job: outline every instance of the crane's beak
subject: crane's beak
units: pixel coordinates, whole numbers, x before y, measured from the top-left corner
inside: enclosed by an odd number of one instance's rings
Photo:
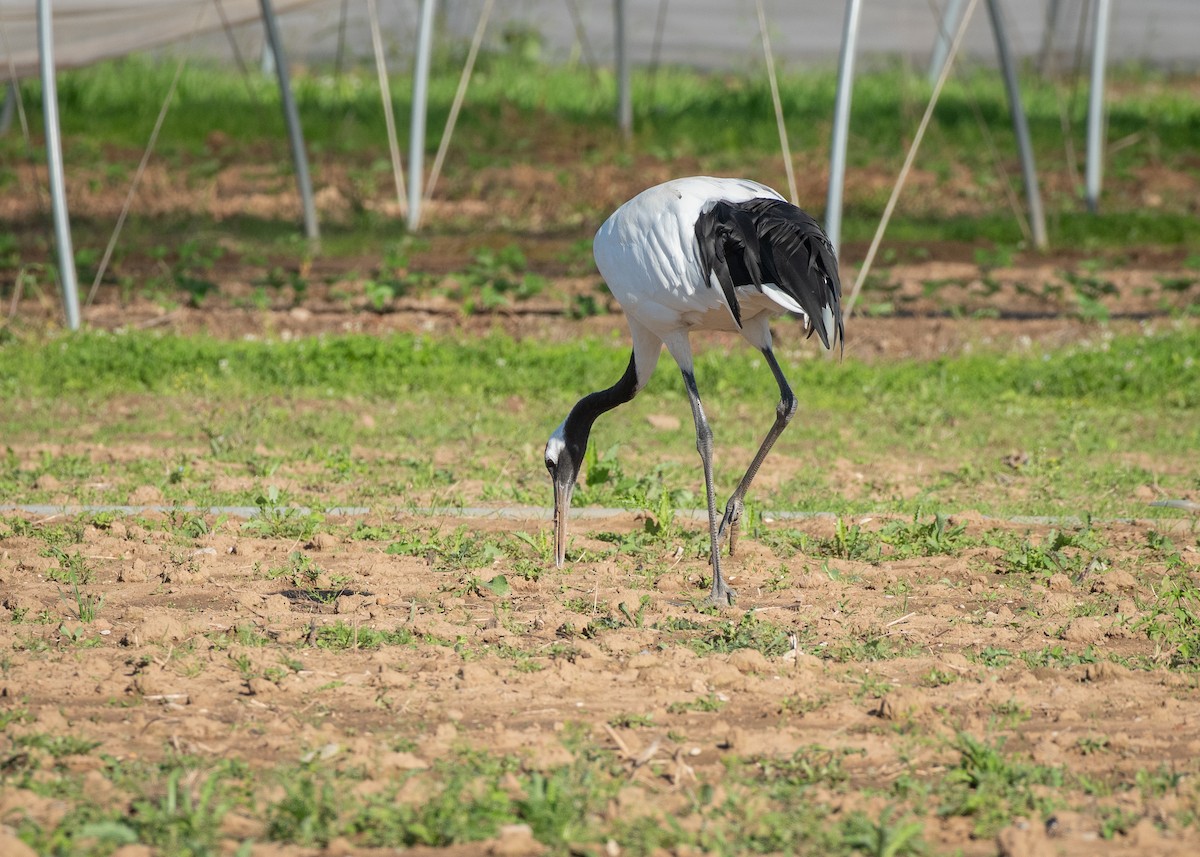
[[[554,513],[555,535],[555,563],[557,568],[562,568],[565,560],[567,537],[567,522],[573,490],[573,483],[564,484],[554,479]]]

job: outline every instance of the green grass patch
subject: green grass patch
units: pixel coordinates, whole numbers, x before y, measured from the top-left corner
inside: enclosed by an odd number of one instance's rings
[[[370,649],[388,646],[410,646],[416,643],[416,636],[407,628],[398,628],[391,631],[353,625],[339,620],[331,624],[318,628],[315,634],[315,645],[321,648],[336,649]]]
[[[13,339],[0,346],[0,433],[13,445],[52,442],[85,446],[32,458],[8,451],[0,464],[0,484],[10,502],[45,502],[66,492],[82,502],[124,502],[137,485],[154,485],[170,503],[253,505],[260,513],[244,526],[254,535],[306,539],[329,525],[320,511],[336,504],[548,503],[540,456],[543,439],[578,397],[617,378],[627,358],[626,345],[587,340],[555,345],[494,335],[463,341],[404,335],[249,342],[171,335],[86,333],[57,339]],[[912,517],[875,532],[844,519],[832,540],[770,535],[778,549],[848,559],[954,553],[972,539],[945,514],[972,508],[991,514],[1147,515],[1134,490],[1149,483],[1186,497],[1195,480],[1186,463],[1200,443],[1195,411],[1200,404],[1200,332],[1184,329],[1150,335],[1109,337],[1055,351],[976,353],[927,361],[801,361],[788,367],[793,386],[805,390],[806,407],[776,448],[771,462],[792,459],[795,472],[774,489],[755,487],[755,507],[837,512],[889,511]],[[702,488],[678,375],[665,366],[641,396],[598,422],[576,502],[647,509],[646,532],[621,537],[617,550],[639,554],[682,539],[700,546],[702,536],[679,529],[673,510],[699,504]],[[697,373],[717,442],[717,483],[732,485],[770,421],[777,392],[759,357],[747,349],[708,349],[698,354]],[[432,557],[445,569],[477,568],[501,557],[544,553],[546,548],[459,530],[448,533],[387,532],[388,552]],[[903,500],[884,480],[857,495],[813,463],[840,457],[858,461],[925,460],[928,473]],[[1051,574],[1055,560],[1087,552],[1066,544],[1008,545],[1010,569]],[[143,442],[162,450],[161,456],[104,462],[101,482],[87,446]],[[81,524],[41,528],[64,570],[72,567]],[[644,422],[647,413],[680,413],[680,432],[656,432]],[[468,474],[486,486],[473,494],[460,487]],[[514,397],[531,405],[521,410],[494,406]],[[1145,459],[1161,462],[1153,474],[1142,465]],[[248,487],[230,490],[228,476]],[[106,416],[119,401],[122,417]]]
[[[768,83],[759,67],[738,73],[662,68],[634,70],[633,87],[637,140],[645,150],[672,155],[717,155],[746,149],[777,150]],[[536,116],[553,125],[617,137],[612,117],[617,92],[610,71],[545,63],[527,52],[502,50],[482,53],[470,90],[470,108],[460,116],[458,132],[468,153],[487,142],[493,157],[516,157],[522,150],[524,119]],[[195,60],[184,71],[159,146],[164,156],[205,152],[204,138],[215,129],[231,137],[226,145],[247,147],[266,138],[285,148],[278,92],[272,75],[250,74]],[[133,56],[62,74],[57,85],[65,134],[88,134],[102,144],[140,145],[174,74],[174,63]],[[374,70],[366,67],[334,75],[321,68],[294,71],[294,88],[311,145],[320,153],[384,152],[385,129]],[[1135,132],[1154,137],[1160,155],[1188,148],[1200,126],[1200,111],[1185,89],[1173,89],[1170,78],[1152,71],[1128,67],[1114,70],[1108,100],[1110,135],[1114,140]],[[922,75],[911,69],[893,67],[864,71],[855,79],[852,164],[901,156],[891,142],[918,120],[931,89]],[[1008,115],[1003,82],[993,72],[980,70],[951,77],[942,95],[926,148],[935,153],[957,145],[960,157],[985,159],[985,133],[978,121],[1006,130]],[[836,88],[835,69],[781,69],[780,91],[797,151],[826,147]],[[1023,99],[1036,149],[1045,156],[1061,150],[1061,82],[1032,76],[1023,80]],[[429,94],[428,148],[434,146],[455,92],[461,59],[448,52],[434,65]],[[391,84],[397,112],[402,115],[410,109],[411,80],[398,73]],[[32,78],[21,83],[34,122],[39,122],[40,83]],[[1117,169],[1146,155],[1136,147],[1134,152],[1113,152]],[[1010,134],[996,133],[995,144],[1007,155],[1016,149]],[[1081,124],[1085,105],[1077,102],[1072,120]],[[408,147],[407,127],[399,127],[401,146]]]
[[[973,818],[976,835],[992,836],[1015,815],[1027,817],[1046,817],[1056,805],[1052,790],[1064,786],[1065,772],[1062,768],[1034,764],[996,744],[960,732],[955,744],[960,759],[944,779],[940,813],[944,815],[959,815]]]

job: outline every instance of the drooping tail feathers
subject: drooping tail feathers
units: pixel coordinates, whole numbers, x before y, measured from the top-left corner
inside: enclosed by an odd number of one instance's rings
[[[718,201],[696,221],[696,234],[706,283],[711,285],[712,274],[716,275],[734,319],[741,326],[741,314],[736,295],[736,287],[754,286],[764,292],[764,284],[773,286],[789,298],[807,317],[810,335],[814,330],[827,350],[843,340],[844,328],[841,307],[841,287],[836,256],[828,239],[817,222],[803,210],[783,200],[768,198],[757,198],[742,202]]]

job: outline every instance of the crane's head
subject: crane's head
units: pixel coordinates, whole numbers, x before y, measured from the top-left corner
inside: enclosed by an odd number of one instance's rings
[[[567,533],[567,520],[573,493],[588,440],[585,436],[580,443],[578,438],[567,438],[565,420],[550,437],[545,450],[545,464],[553,483],[555,538],[555,564],[561,569],[565,560]]]

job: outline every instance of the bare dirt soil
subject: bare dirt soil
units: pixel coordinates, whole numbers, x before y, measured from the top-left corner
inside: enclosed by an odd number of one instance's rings
[[[878,794],[902,776],[937,779],[959,762],[952,745],[958,732],[999,741],[1011,757],[1068,771],[1052,815],[1007,823],[998,838],[977,836],[969,815],[940,816],[932,805],[920,816],[931,852],[983,855],[1195,854],[1200,842],[1194,781],[1200,750],[1200,718],[1194,674],[1165,669],[1167,656],[1135,629],[1165,564],[1147,555],[1144,523],[1102,526],[1105,560],[1073,578],[1061,573],[1021,584],[1004,575],[998,548],[976,547],[945,556],[865,562],[777,551],[745,538],[730,566],[741,601],[722,616],[696,612],[706,564],[684,559],[656,578],[639,569],[671,555],[581,562],[526,580],[507,557],[470,571],[450,571],[431,558],[385,555],[383,543],[349,539],[350,521],[305,541],[258,537],[233,518],[195,539],[182,538],[158,515],[87,527],[80,546],[104,600],[96,621],[84,624],[40,537],[15,534],[1,541],[0,702],[20,715],[4,729],[10,745],[0,760],[12,772],[36,766],[38,751],[15,744],[23,735],[71,736],[99,746],[65,760],[68,769],[117,805],[130,800],[100,773],[108,764],[183,755],[201,768],[234,757],[266,771],[320,754],[332,767],[361,771],[365,793],[467,748],[519,756],[527,770],[547,771],[572,762],[578,730],[622,759],[629,776],[610,813],[695,818],[692,802],[702,783],[728,788],[728,762],[833,753],[842,760],[845,781],[812,792],[834,818],[858,810],[877,815],[889,802]],[[11,784],[0,788],[0,819],[13,825],[25,816],[53,828],[69,805]],[[575,551],[607,547],[596,535],[635,532],[642,524],[630,518],[577,523]],[[471,520],[466,526],[480,534],[545,531],[545,520]],[[265,836],[262,819],[231,815],[221,829],[229,842]],[[297,550],[311,557],[322,573],[305,584],[279,573]],[[1189,563],[1197,562],[1194,528],[1177,521],[1173,532]],[[451,853],[539,853],[532,843],[508,852],[492,840]],[[834,522],[814,519],[799,526],[814,539],[833,539]],[[743,647],[697,646],[697,641],[729,639],[731,623],[746,631]],[[339,626],[350,638],[337,649],[320,645],[319,630]],[[253,854],[312,854],[319,849],[260,845]],[[503,573],[513,591],[501,597],[482,584]],[[368,641],[367,632],[404,635],[399,644]],[[1132,787],[1149,775],[1170,781],[1160,789]],[[1014,530],[1038,542],[1047,531],[1025,525]],[[60,777],[45,757],[35,779]],[[463,521],[409,522],[451,531]],[[322,853],[357,853],[344,840]],[[966,519],[972,533],[995,525]],[[1088,794],[1083,782],[1111,784]],[[1102,824],[1122,812],[1116,831]],[[36,529],[56,522],[29,518]]]

